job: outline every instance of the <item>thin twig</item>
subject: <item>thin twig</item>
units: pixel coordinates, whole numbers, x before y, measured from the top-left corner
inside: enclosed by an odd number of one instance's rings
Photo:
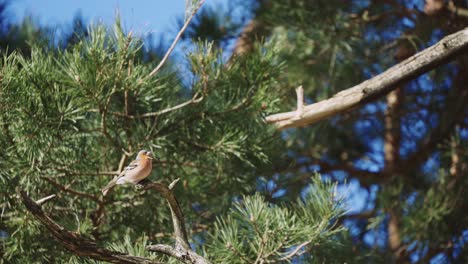
[[[230,250],[231,250],[234,254],[240,258],[246,263],[251,263],[251,260],[248,259],[231,244],[229,243],[225,246]]]
[[[241,101],[234,106],[228,109],[217,112],[210,113],[210,115],[216,116],[214,115],[220,115],[224,114],[238,111],[242,109],[245,109],[252,100],[253,96],[255,93],[253,89],[253,87],[251,87],[247,92],[247,96],[242,99]]]
[[[279,245],[269,252],[264,255],[265,262],[268,263],[273,263],[277,262],[275,260],[269,261],[268,258],[279,251],[280,250],[285,246],[285,244],[289,238],[288,235],[285,235],[282,240],[279,244]]]
[[[124,153],[123,155],[122,153],[121,161],[120,159],[117,175],[119,175],[121,173],[124,167],[125,163],[127,159],[127,155]],[[114,175],[116,175],[115,173]]]
[[[67,186],[62,185],[59,183],[47,177],[40,177],[55,186],[61,190],[81,197],[90,199],[98,203],[100,202],[97,196],[91,195],[87,193],[82,192],[71,189]]]
[[[124,103],[125,115],[128,115],[129,113],[128,95],[129,91],[128,93],[128,90],[125,90],[124,95]]]
[[[155,117],[169,112],[177,110],[191,104],[195,104],[200,102],[203,100],[203,96],[198,93],[196,93],[191,99],[185,102],[179,104],[159,111],[146,113],[145,114],[137,115],[128,115],[124,113],[118,112],[111,112],[107,113],[110,114],[114,116],[121,117],[129,119],[139,119]]]
[[[162,253],[175,258],[185,263],[198,264],[209,264],[209,262],[205,259],[191,250],[182,250],[178,248],[167,245],[162,244],[159,244],[155,245],[150,245],[145,248],[150,251]]]
[[[308,245],[313,241],[311,240],[309,240],[305,242],[296,247],[292,252],[285,256],[279,259],[281,261],[287,260],[293,257],[302,249]]]
[[[104,219],[105,211],[105,207],[106,203],[103,201],[99,201],[96,209],[90,218],[91,218],[92,223],[93,227],[92,230],[92,234],[96,240],[100,238],[99,226],[100,227],[103,222],[102,220]]]
[[[300,86],[296,88],[297,102],[297,109],[296,118],[301,118],[304,112],[304,90],[301,84]]]
[[[195,15],[201,7],[203,4],[205,0],[201,0],[195,9],[185,22],[183,26],[178,33],[175,38],[173,42],[168,50],[165,54],[163,58],[154,70],[150,73],[148,77],[151,77],[155,75],[161,68],[167,60],[170,54],[171,54],[177,43]]]
[[[171,191],[180,180],[180,178],[178,178],[172,182],[168,187]]]
[[[252,222],[255,231],[260,238],[260,247],[257,258],[256,259],[254,262],[254,264],[259,263],[263,263],[263,253],[266,243],[266,237],[268,233],[268,229],[263,232],[261,232],[257,224],[256,220],[253,215],[250,215],[250,219],[248,219]]]
[[[117,171],[102,171],[90,172],[74,171],[70,171],[65,168],[56,168],[56,170],[63,173],[59,175],[67,175],[76,176],[80,175],[87,176],[106,176],[119,174],[119,172]]]
[[[52,199],[56,197],[56,195],[54,194],[52,195],[50,195],[40,199],[35,202],[39,205],[41,205]]]

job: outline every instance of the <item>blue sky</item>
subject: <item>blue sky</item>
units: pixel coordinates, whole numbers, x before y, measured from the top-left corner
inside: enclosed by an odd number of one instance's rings
[[[144,33],[162,33],[170,29],[174,31],[176,24],[176,18],[184,15],[185,9],[185,0],[175,0],[171,1],[163,0],[141,0],[137,1],[121,0],[52,0],[15,0],[11,2],[9,10],[15,21],[22,21],[25,16],[31,16],[42,25],[56,26],[59,25],[69,25],[79,11],[86,22],[102,22],[106,24],[112,24],[118,10],[126,29],[131,29],[137,32]],[[206,0],[212,4],[215,2],[221,2],[218,0]]]

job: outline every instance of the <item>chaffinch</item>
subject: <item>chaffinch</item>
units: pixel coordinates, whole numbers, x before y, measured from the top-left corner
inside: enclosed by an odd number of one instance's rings
[[[116,185],[126,184],[127,183],[136,184],[141,181],[147,177],[151,174],[152,166],[152,151],[141,150],[138,154],[135,160],[132,161],[128,166],[124,168],[122,172],[106,185],[102,190],[104,196]]]

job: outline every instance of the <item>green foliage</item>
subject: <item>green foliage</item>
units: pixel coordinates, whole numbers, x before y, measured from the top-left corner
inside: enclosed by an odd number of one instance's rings
[[[462,113],[464,90],[452,88],[464,82],[452,65],[432,72],[419,83],[410,83],[396,117],[401,135],[398,163],[405,165],[388,171],[380,147],[384,142],[386,102],[379,101],[313,126],[277,133],[273,126],[265,125],[264,116],[296,107],[294,88],[303,84],[306,104],[323,99],[362,81],[395,63],[394,54],[402,42],[411,52],[440,34],[440,29],[415,27],[413,32],[404,32],[418,15],[399,20],[409,10],[377,2],[280,0],[276,1],[230,1],[231,8],[225,12],[211,7],[202,10],[182,38],[191,47],[182,61],[169,61],[154,77],[148,77],[159,61],[155,52],[142,48],[148,43],[123,31],[118,18],[113,30],[100,25],[85,29],[78,16],[73,31],[63,43],[53,38],[50,29],[37,27],[32,19],[18,25],[10,25],[0,37],[0,48],[4,51],[0,63],[0,237],[0,263],[98,263],[89,259],[73,256],[51,238],[50,234],[28,214],[18,198],[17,189],[25,189],[34,200],[53,193],[59,196],[43,206],[47,214],[68,229],[96,240],[103,247],[173,263],[174,259],[145,251],[146,244],[173,242],[170,212],[163,198],[157,193],[137,190],[131,186],[118,186],[103,204],[100,190],[117,172],[120,160],[127,164],[142,147],[155,153],[153,173],[149,179],[168,183],[178,177],[182,181],[174,190],[185,216],[192,245],[215,263],[363,263],[389,262],[389,258],[400,258],[387,246],[389,210],[397,214],[401,242],[401,260],[423,259],[426,252],[441,252],[448,256],[467,254],[461,247],[466,243],[466,176],[466,125]],[[361,180],[360,194],[367,194],[363,215],[348,216],[334,193],[335,185],[309,176],[319,169],[326,176],[355,184],[354,178]],[[248,54],[237,54],[226,63],[226,51],[241,29],[254,36]],[[451,142],[443,141],[457,122],[462,122]],[[259,28],[244,27],[250,14]],[[191,13],[199,1],[187,1],[187,13]],[[351,240],[342,222],[350,225]],[[433,157],[432,167],[423,162]],[[236,8],[244,8],[240,17]]]
[[[408,212],[404,220],[402,233],[411,240],[418,241],[419,247],[430,246],[434,246],[440,244],[444,244],[454,239],[451,234],[461,232],[465,229],[462,223],[463,213],[458,211],[457,208],[463,207],[466,202],[464,186],[468,183],[465,179],[462,185],[454,186],[454,180],[449,178],[452,176],[440,170],[439,175],[441,182],[432,186],[424,193],[420,193],[416,194],[413,202],[403,209]],[[446,190],[450,190],[448,193]]]
[[[227,216],[219,218],[211,234],[211,241],[207,245],[207,250],[215,263],[245,263],[288,262],[305,254],[309,255],[307,263],[322,263],[327,260],[336,263],[346,260],[350,261],[349,256],[342,260],[336,255],[332,256],[326,254],[327,248],[336,246],[335,253],[341,250],[339,236],[346,230],[341,226],[336,225],[337,219],[343,215],[343,211],[340,206],[340,201],[335,199],[334,193],[336,185],[322,182],[316,175],[305,197],[292,204],[273,205],[265,201],[261,195],[245,196],[234,207]]]
[[[352,23],[347,15],[347,9],[351,9],[356,4],[352,3],[345,7],[340,7],[336,1],[314,1],[292,0],[275,1],[270,4],[265,4],[264,10],[260,8],[258,19],[265,23],[270,29],[274,42],[280,51],[279,56],[287,62],[287,70],[283,73],[286,81],[285,86],[292,88],[303,85],[305,90],[305,94],[314,101],[328,98],[338,91],[357,83],[363,78],[355,69],[362,62],[355,59],[363,54],[362,46],[364,42],[363,37],[363,29],[358,23]],[[366,42],[365,45],[369,46],[374,44]],[[320,5],[320,10],[316,9]]]
[[[112,248],[138,255],[148,254],[134,241],[154,240],[157,233],[165,234],[161,240],[170,243],[171,217],[159,194],[147,192],[139,193],[132,188],[118,187],[106,208],[102,223],[97,220],[100,190],[109,179],[109,172],[116,171],[121,157],[130,153],[127,163],[141,147],[153,150],[157,159],[152,178],[166,182],[177,177],[183,180],[183,190],[177,189],[178,198],[188,206],[183,207],[189,223],[212,223],[214,215],[224,212],[231,202],[231,197],[254,191],[257,173],[263,166],[267,166],[281,144],[274,129],[265,125],[261,117],[267,112],[277,111],[276,99],[280,88],[277,78],[283,66],[275,56],[276,49],[267,43],[257,49],[257,53],[233,62],[227,69],[221,59],[222,52],[208,43],[201,43],[188,57],[193,77],[190,86],[172,70],[165,70],[152,79],[147,76],[155,65],[146,63],[141,58],[142,41],[124,33],[118,23],[112,32],[102,26],[94,27],[70,48],[52,53],[38,46],[33,46],[29,57],[16,53],[4,56],[1,69],[0,118],[5,136],[1,138],[2,151],[2,204],[8,213],[4,214],[2,229],[6,231],[3,257],[6,261],[36,259],[40,261],[78,263],[84,259],[68,256],[54,240],[42,238],[50,236],[24,211],[15,194],[17,188],[25,189],[33,197],[38,198],[53,193],[59,193],[59,198],[53,201],[48,209],[51,217],[70,230],[75,230],[83,235],[101,239]],[[298,228],[305,228],[307,224],[315,224],[305,229],[314,240],[321,241],[323,234],[311,232],[316,228],[326,230],[329,220],[318,222],[315,210],[308,201],[303,210],[296,204],[294,211],[301,214],[296,226],[289,229],[286,248],[298,242]],[[336,216],[336,208],[323,211],[329,219]],[[283,218],[292,216],[293,209],[284,209]],[[61,253],[48,253],[51,248]],[[337,228],[332,234],[343,231]],[[276,223],[284,226],[290,222]],[[146,233],[154,236],[141,237]],[[31,247],[40,248],[32,252]]]

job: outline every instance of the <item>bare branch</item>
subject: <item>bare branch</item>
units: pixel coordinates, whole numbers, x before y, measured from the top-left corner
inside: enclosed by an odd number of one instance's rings
[[[171,191],[180,180],[180,178],[178,178],[172,182],[168,187]]]
[[[100,238],[99,226],[103,223],[102,219],[103,221],[105,214],[105,206],[106,204],[103,199],[102,201],[99,201],[95,211],[91,214],[92,226],[93,226],[92,230],[92,234],[96,240]]]
[[[56,195],[54,194],[52,195],[50,195],[40,199],[35,202],[36,204],[41,205],[52,199],[56,197]]]
[[[304,90],[301,84],[300,86],[296,88],[297,102],[296,118],[300,119],[302,116],[304,112]]]
[[[115,175],[119,173],[116,171],[106,171],[98,172],[100,171],[94,172],[85,172],[75,171],[71,171],[64,169],[56,169],[57,171],[62,172],[64,173],[58,175],[63,176],[67,175],[72,176],[104,176]]]
[[[180,246],[185,249],[191,249],[189,244],[185,226],[185,221],[183,216],[182,211],[176,198],[171,189],[163,184],[154,182],[150,182],[145,185],[144,189],[151,189],[155,190],[165,197],[168,203],[171,210],[172,218],[173,222],[174,232],[176,242],[176,246]]]
[[[348,111],[357,106],[368,102],[398,87],[398,84],[402,83],[414,78],[419,75],[433,69],[439,65],[451,59],[456,55],[465,51],[468,46],[468,27],[444,38],[434,45],[420,52],[380,74],[353,87],[338,93],[330,98],[304,107],[304,112],[302,118],[296,119],[297,111],[274,114],[266,117],[267,123],[275,124],[279,130],[294,127],[299,127],[309,125],[329,117]]]
[[[202,264],[209,264],[209,262],[205,259],[194,252],[195,251],[189,250],[180,249],[167,245],[163,245],[160,244],[156,245],[151,245],[146,247],[146,249],[150,251],[162,253],[175,258],[185,263]]]
[[[159,111],[146,113],[145,114],[137,115],[128,115],[124,113],[118,112],[109,112],[109,114],[119,117],[121,117],[129,119],[141,119],[154,117],[170,112],[177,110],[191,104],[195,104],[200,102],[203,100],[204,96],[199,94],[200,93],[195,93],[193,97],[189,100],[179,104]]]
[[[144,189],[151,189],[155,190],[165,197],[170,207],[173,222],[175,241],[175,245],[174,247],[167,245],[153,245],[147,246],[147,250],[159,252],[176,258],[186,263],[199,264],[208,264],[209,262],[191,249],[186,231],[185,222],[182,211],[176,198],[172,191],[172,189],[179,180],[180,179],[176,179],[168,187],[160,183],[150,182],[145,184]]]
[[[115,176],[115,175],[119,175],[123,170],[128,156],[124,153],[125,154],[122,154],[121,160],[120,160],[118,169],[117,173],[111,174]]]
[[[309,240],[299,245],[292,251],[287,255],[279,259],[280,261],[284,261],[290,259],[295,256],[298,255],[299,255],[299,251],[301,250],[312,242],[313,241]]]
[[[201,0],[190,16],[188,17],[183,26],[178,33],[175,38],[173,42],[168,50],[165,54],[163,58],[154,70],[150,73],[148,77],[151,77],[155,75],[161,68],[167,60],[169,56],[175,47],[177,43],[188,26],[195,15],[201,7],[203,4],[205,0]]]
[[[51,232],[52,235],[66,248],[78,256],[87,257],[97,260],[111,262],[111,263],[132,264],[144,263],[145,264],[150,264],[161,263],[148,258],[133,256],[121,252],[113,251],[97,246],[95,241],[84,237],[78,233],[69,231],[64,227],[58,224],[45,214],[40,205],[32,200],[24,191],[20,191],[22,201],[28,211]],[[43,202],[48,197],[38,200]]]
[[[96,240],[92,240],[84,237],[78,233],[69,231],[55,222],[48,216],[43,211],[40,205],[55,197],[55,195],[51,195],[41,199],[36,202],[30,199],[24,191],[20,191],[23,202],[29,212],[31,212],[36,219],[44,225],[61,244],[76,255],[87,257],[97,260],[106,261],[114,263],[159,263],[147,258],[133,256],[123,253],[109,250],[97,246]],[[177,200],[172,191],[172,189],[180,179],[176,179],[168,187],[159,183],[147,183],[144,189],[153,189],[163,195],[168,202],[170,207],[173,221],[175,238],[176,242],[174,246],[166,245],[149,245],[146,250],[158,252],[174,257],[186,263],[199,264],[209,264],[209,261],[204,258],[191,249],[188,240],[183,215]]]
[[[87,198],[96,202],[99,203],[100,201],[98,197],[90,194],[74,190],[69,187],[71,186],[65,186],[57,182],[50,178],[46,177],[40,177],[56,187],[65,192],[66,192],[85,198]]]
[[[462,8],[459,7],[455,5],[453,1],[449,1],[447,5],[448,10],[458,16],[460,16],[466,18],[468,17],[468,9]]]
[[[129,115],[129,110],[128,95],[129,94],[128,90],[125,90],[124,95],[124,107],[125,115]]]

